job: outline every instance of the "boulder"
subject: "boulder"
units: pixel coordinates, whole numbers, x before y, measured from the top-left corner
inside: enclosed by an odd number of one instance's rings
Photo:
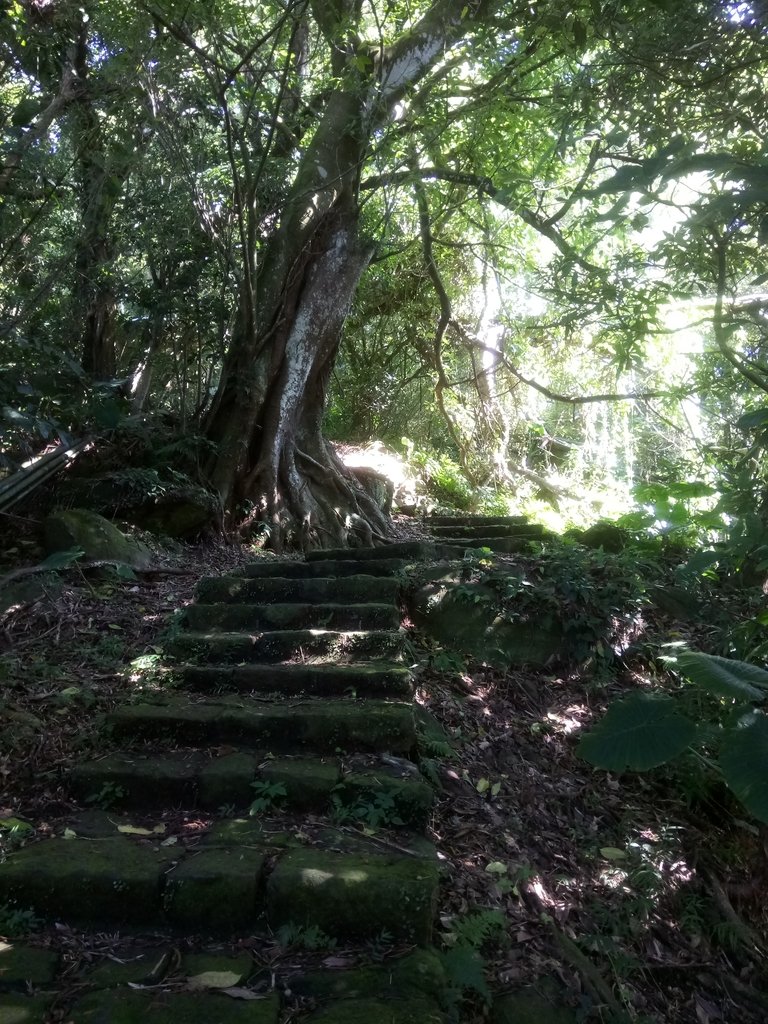
[[[502,613],[497,593],[488,585],[481,583],[461,583],[445,579],[424,584],[414,595],[411,609],[415,623],[444,646],[479,660],[506,667],[525,664],[544,665],[564,655],[565,644],[562,626],[559,622],[539,619],[535,622],[509,620]]]
[[[86,560],[124,563],[135,569],[147,568],[152,560],[152,554],[146,546],[126,536],[111,523],[100,515],[84,509],[74,508],[54,512],[44,521],[44,543],[48,553],[81,549]]]
[[[156,470],[128,469],[93,478],[73,481],[67,488],[67,496],[79,505],[104,515],[118,517],[154,533],[180,539],[193,538],[218,520],[221,507],[216,496],[180,474],[174,474],[175,479],[165,479]]]

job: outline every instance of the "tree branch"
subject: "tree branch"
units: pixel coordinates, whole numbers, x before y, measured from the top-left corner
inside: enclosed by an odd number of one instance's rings
[[[442,180],[456,184],[463,184],[474,188],[517,215],[526,223],[551,241],[561,253],[586,270],[592,273],[603,274],[603,270],[582,257],[554,226],[555,220],[560,219],[575,200],[575,196],[558,211],[553,217],[547,218],[514,203],[506,191],[495,186],[491,179],[476,174],[435,167],[411,169],[369,177],[361,183],[361,190],[370,190],[389,184],[413,183],[417,180]]]

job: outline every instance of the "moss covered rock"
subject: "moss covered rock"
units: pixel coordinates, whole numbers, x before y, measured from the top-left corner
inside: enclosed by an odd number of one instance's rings
[[[58,511],[47,517],[44,523],[44,538],[46,550],[50,553],[80,549],[87,560],[120,562],[135,568],[147,568],[152,560],[151,552],[143,545],[127,537],[109,521],[96,513],[82,509],[67,509]]]
[[[408,857],[348,855],[315,850],[298,850],[284,854],[267,880],[267,906],[270,925],[276,927],[290,923],[303,927],[316,925],[327,934],[339,938],[371,938],[385,929],[395,938],[426,945],[431,937],[438,881],[437,863]]]
[[[208,849],[190,856],[176,867],[167,877],[163,903],[167,917],[174,926],[189,928],[204,932],[229,933],[252,927],[261,909],[258,904],[259,883],[265,860],[264,852],[241,847],[230,849]]]
[[[152,849],[124,839],[112,839],[101,841],[51,839],[28,846],[12,854],[0,866],[0,901],[32,909],[41,917],[86,923],[139,924],[154,923],[158,921],[163,873],[170,859],[169,854],[158,854]]]
[[[133,468],[106,474],[96,478],[73,481],[67,488],[67,494],[74,502],[100,514],[125,520],[152,532],[174,538],[185,539],[199,535],[203,530],[215,523],[220,514],[219,502],[215,496],[181,474],[167,475],[152,469]]]
[[[58,954],[51,951],[11,942],[0,941],[0,990],[11,988],[26,989],[28,985],[35,986],[50,984],[56,976],[58,967]]]
[[[417,590],[411,603],[414,620],[426,633],[448,648],[484,661],[509,666],[525,664],[543,665],[564,654],[564,635],[561,623],[555,621],[515,622],[501,616],[498,596],[492,588],[482,583],[462,583],[459,576],[448,573],[443,579],[428,583]]]

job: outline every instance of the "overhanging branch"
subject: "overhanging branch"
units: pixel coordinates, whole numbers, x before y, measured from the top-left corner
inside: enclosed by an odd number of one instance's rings
[[[414,184],[418,181],[441,180],[456,184],[467,185],[513,212],[536,231],[551,241],[560,252],[579,266],[591,273],[603,274],[603,270],[580,255],[554,226],[555,220],[563,216],[568,207],[566,203],[554,218],[544,218],[539,214],[515,203],[506,191],[497,187],[490,178],[472,173],[443,168],[428,167],[410,169],[372,176],[361,183],[360,190],[371,190],[387,185]]]

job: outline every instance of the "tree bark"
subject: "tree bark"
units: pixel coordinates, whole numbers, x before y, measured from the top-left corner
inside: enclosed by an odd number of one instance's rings
[[[389,522],[323,440],[321,428],[328,384],[348,308],[374,249],[359,235],[358,178],[378,128],[386,122],[394,106],[492,4],[446,0],[433,4],[422,20],[391,45],[374,54],[360,49],[351,26],[358,6],[353,0],[341,0],[336,4],[311,3],[314,20],[331,45],[336,86],[299,166],[275,233],[267,243],[254,290],[250,286],[250,275],[243,273],[237,326],[205,426],[207,436],[218,448],[208,468],[209,478],[231,518],[243,517],[267,523],[277,549],[287,540],[304,547],[346,544],[354,534],[368,544],[389,534]],[[243,266],[250,267],[251,253],[243,253]]]

